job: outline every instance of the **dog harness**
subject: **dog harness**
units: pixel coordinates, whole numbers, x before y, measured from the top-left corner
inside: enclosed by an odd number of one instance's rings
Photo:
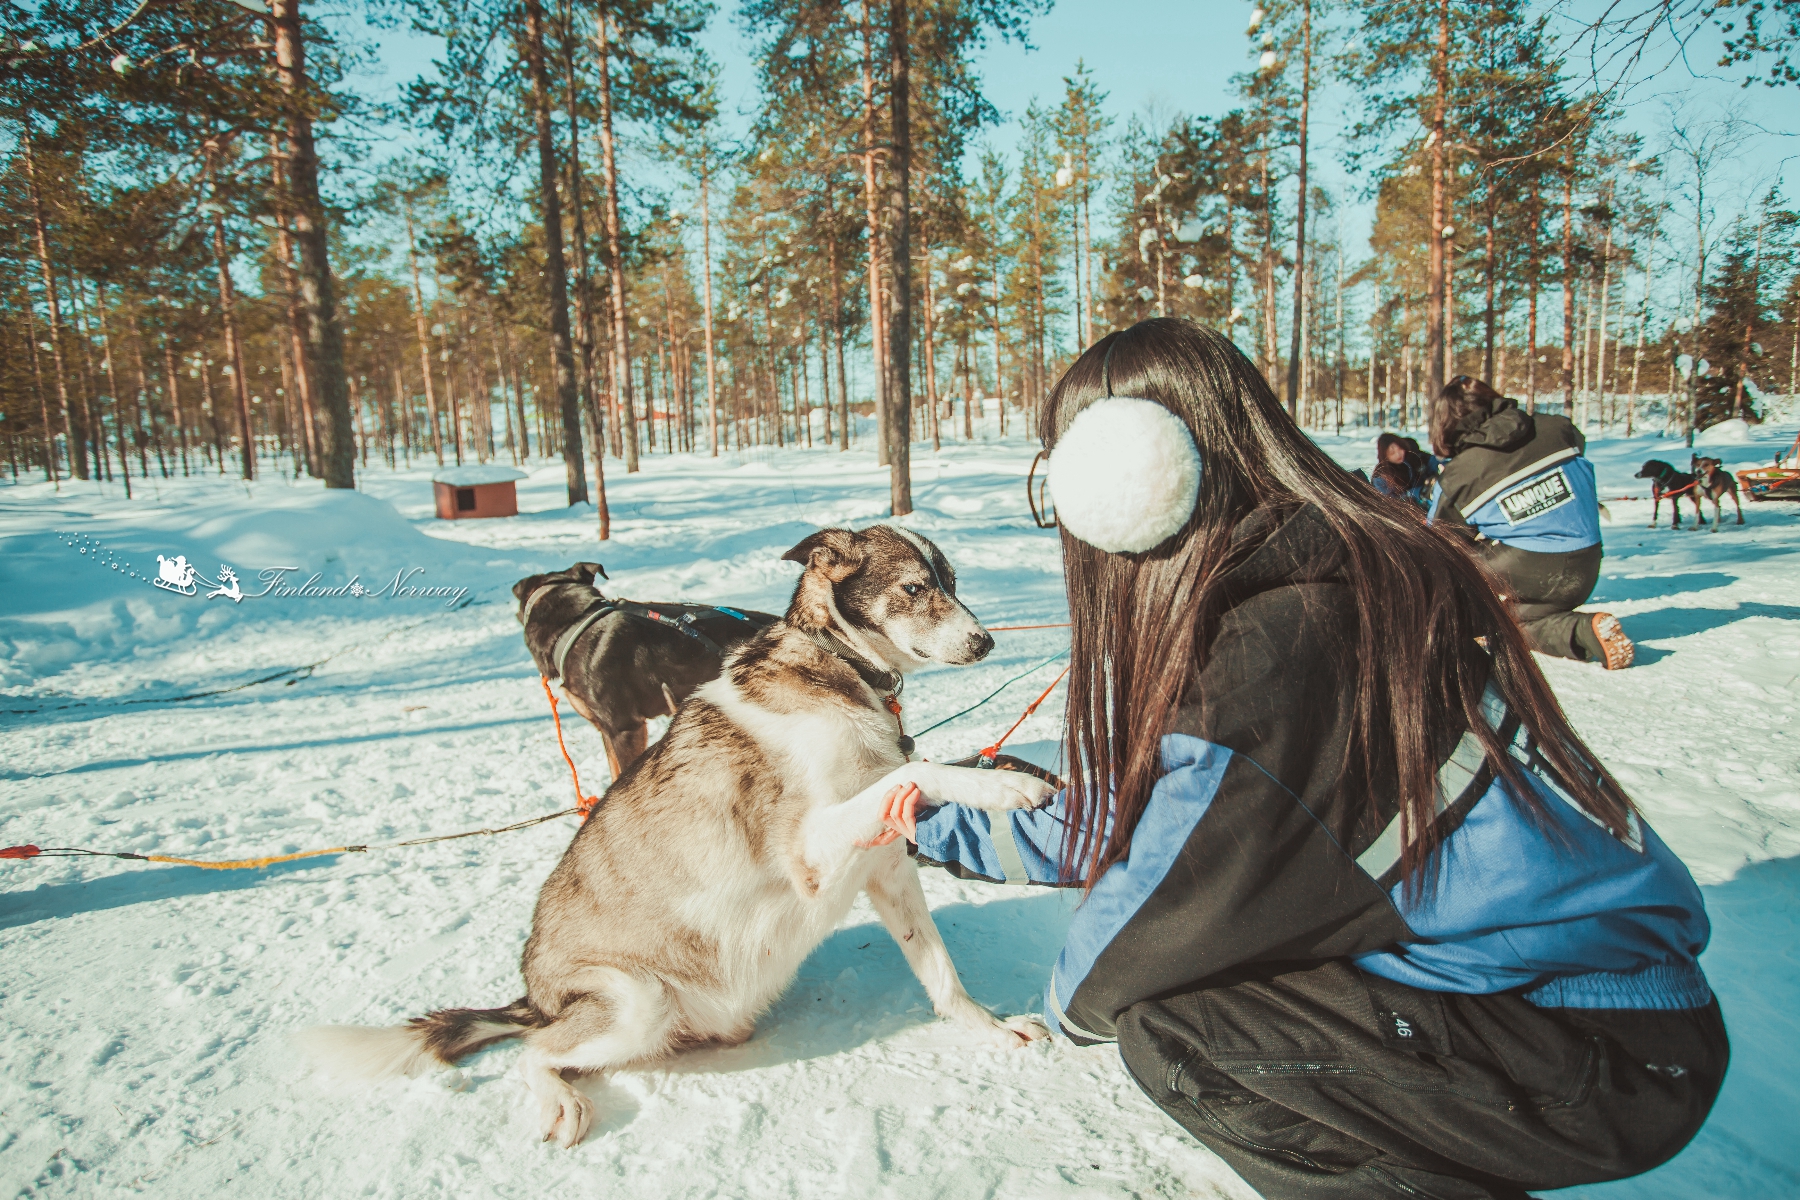
[[[625,600],[602,597],[559,637],[552,650],[551,661],[557,677],[562,679],[565,660],[578,639],[596,622],[605,616],[615,612],[638,618],[673,629],[700,643],[713,655],[722,660],[726,651],[697,627],[703,615],[718,615],[749,623],[752,619],[735,609],[702,605],[675,617],[648,606]],[[537,599],[535,592],[527,603],[526,616],[529,612],[530,601]]]

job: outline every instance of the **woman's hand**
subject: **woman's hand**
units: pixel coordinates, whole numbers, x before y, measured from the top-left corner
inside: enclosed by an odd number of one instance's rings
[[[923,796],[917,784],[907,783],[892,788],[883,799],[883,814],[884,831],[866,845],[871,847],[884,846],[902,835],[910,841],[916,841],[916,813]]]

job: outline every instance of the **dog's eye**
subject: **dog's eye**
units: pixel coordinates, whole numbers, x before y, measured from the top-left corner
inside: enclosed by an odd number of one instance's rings
[[[922,589],[922,585],[909,583],[903,585],[903,591],[909,596],[916,596]]]

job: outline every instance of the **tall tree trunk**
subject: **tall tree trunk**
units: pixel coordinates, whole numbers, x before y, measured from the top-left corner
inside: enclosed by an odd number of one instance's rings
[[[140,463],[140,476],[148,478],[146,447],[152,437],[138,437],[144,425],[144,409],[150,409],[150,433],[156,433],[158,422],[143,358],[143,340],[135,303],[127,312],[127,326],[131,336],[134,368],[137,381],[137,389],[133,402],[133,427]],[[156,438],[159,463],[163,460],[160,438]],[[168,477],[165,464],[163,474]]]
[[[714,324],[714,306],[711,265],[709,192],[710,188],[710,148],[705,148],[701,164],[701,207],[703,238],[703,272],[705,353],[708,411],[708,430],[711,458],[719,456],[718,397]],[[837,284],[835,266],[835,248],[833,248],[832,282],[835,296]]]
[[[847,452],[850,442],[850,419],[842,328],[843,318],[842,300],[837,256],[838,242],[834,227],[827,241],[832,310],[830,329],[836,368],[839,411],[838,444],[840,452]]]
[[[1487,206],[1484,251],[1484,337],[1483,378],[1491,383],[1495,380],[1496,294],[1497,253],[1496,248],[1496,229],[1498,197],[1491,197]],[[1490,187],[1495,186],[1490,179]]]
[[[416,242],[410,201],[403,200],[402,211],[408,238],[408,257],[413,287],[415,326],[432,448],[439,466],[444,466],[443,443],[437,397],[433,377],[426,311],[417,256]]]
[[[562,426],[567,504],[572,505],[588,500],[568,301],[567,267],[564,250],[557,167],[543,33],[544,17],[541,0],[525,0],[524,56],[529,75],[538,154],[540,213],[545,242],[545,274],[548,286],[552,371]]]
[[[434,327],[438,352],[437,357],[442,369],[442,391],[449,421],[454,462],[459,466],[463,465],[464,449],[464,435],[463,418],[452,373],[453,369],[451,353],[447,343],[450,332],[449,321],[440,321]],[[434,290],[440,299],[446,292],[440,264],[434,257]],[[585,500],[585,473],[583,479],[583,497]],[[440,316],[448,316],[440,310]]]
[[[1425,355],[1427,362],[1427,395],[1434,402],[1445,384],[1447,280],[1447,241],[1445,233],[1449,218],[1447,122],[1449,82],[1450,0],[1437,0],[1438,20],[1432,70],[1435,87],[1432,122],[1431,202],[1432,222],[1429,238],[1427,325]]]
[[[569,4],[564,0],[561,13],[565,40],[565,106],[569,129],[569,145],[566,201],[574,246],[575,284],[572,290],[573,334],[576,349],[578,401],[585,412],[591,412],[598,486],[599,540],[609,540],[610,518],[604,495],[603,468],[603,431],[607,425],[604,409],[606,402],[595,383],[593,291],[585,219],[583,176],[581,167],[577,79],[574,48],[576,44]]]
[[[639,471],[639,455],[630,368],[630,348],[623,274],[622,231],[618,196],[619,192],[610,71],[610,21],[604,10],[597,19],[596,36],[599,79],[599,101],[605,177],[605,228],[608,245],[613,353],[617,365],[614,374],[619,400],[623,410],[624,455],[628,474]]]
[[[508,361],[511,365],[516,409],[519,423],[521,462],[528,462],[531,454],[531,433],[525,401],[525,383],[524,374],[519,368],[510,330],[504,331],[504,340]],[[543,440],[540,428],[539,447],[543,448]],[[601,453],[597,444],[596,452]]]
[[[1228,196],[1223,205],[1222,227],[1224,247],[1225,291],[1224,305],[1225,309],[1224,323],[1227,337],[1235,341],[1234,327],[1237,320],[1238,311],[1235,302],[1236,263],[1234,207]]]
[[[1034,186],[1032,190],[1032,257],[1034,281],[1034,357],[1033,368],[1034,394],[1027,425],[1028,433],[1039,429],[1039,417],[1046,393],[1046,371],[1048,348],[1048,318],[1047,291],[1043,255],[1045,231],[1041,205],[1042,189]]]
[[[288,182],[299,252],[299,285],[306,322],[306,362],[315,391],[324,481],[328,488],[354,488],[354,442],[345,369],[343,334],[336,310],[335,282],[330,269],[326,215],[319,191],[319,167],[310,115],[312,86],[306,72],[300,0],[269,0],[278,74],[288,104],[287,139],[290,155]]]
[[[1697,171],[1695,206],[1696,269],[1693,306],[1689,337],[1691,357],[1685,406],[1685,439],[1688,446],[1693,446],[1697,416],[1698,362],[1699,338],[1702,325],[1702,310],[1707,264],[1707,240],[1705,234],[1706,203],[1704,198],[1706,181],[1704,172]]]
[[[490,348],[493,355],[505,425],[505,435],[509,455],[516,465],[523,460],[519,452],[519,443],[515,436],[511,399],[511,385],[510,374],[501,346],[498,323],[491,301],[484,301],[484,312],[487,318]],[[597,460],[603,457],[599,452],[599,443],[595,442]]]
[[[1575,401],[1575,305],[1576,279],[1574,247],[1574,151],[1572,141],[1564,177],[1564,202],[1562,242],[1563,272],[1563,309],[1564,319],[1562,365],[1562,381],[1564,396],[1564,415],[1573,418]]]
[[[1302,0],[1302,79],[1298,126],[1298,187],[1294,269],[1293,326],[1287,384],[1287,404],[1290,417],[1297,416],[1296,404],[1301,382],[1301,339],[1302,291],[1305,272],[1308,171],[1308,147],[1311,61],[1312,55],[1311,0]]]
[[[282,448],[291,452],[295,479],[301,474],[306,454],[306,441],[299,401],[295,367],[297,358],[296,350],[283,335],[286,331],[278,327],[273,332],[281,378],[282,420],[286,444]],[[282,265],[279,261],[275,264],[279,273]]]
[[[1636,406],[1639,397],[1640,375],[1648,315],[1648,297],[1654,272],[1653,263],[1655,244],[1653,235],[1646,257],[1644,275],[1644,289],[1640,304],[1639,319],[1633,357],[1630,389],[1626,413],[1626,437],[1632,437]]]
[[[391,468],[403,463],[409,470],[412,447],[412,419],[410,398],[405,388],[402,369],[396,360],[392,367],[394,390],[394,404],[398,423],[399,463],[395,459],[394,430],[390,428],[389,464]]]
[[[933,275],[933,255],[928,245],[924,257],[923,295],[924,305],[922,361],[924,368],[927,402],[931,416],[931,433],[934,452],[941,450],[937,419],[940,401],[936,378],[935,349],[935,299]]]
[[[874,388],[878,464],[890,465],[891,441],[889,430],[892,419],[889,391],[887,324],[882,285],[882,231],[880,219],[876,167],[872,0],[861,0],[862,47],[861,80],[864,101],[862,127],[865,205],[868,233],[868,275],[871,340],[875,358]]]
[[[105,452],[104,413],[98,403],[98,392],[94,381],[91,354],[92,341],[87,327],[84,292],[77,277],[70,271],[68,285],[75,321],[76,344],[80,351],[81,371],[77,378],[82,426],[87,431],[88,449],[91,454],[96,479],[111,483],[110,461]]]
[[[323,472],[321,449],[315,413],[317,392],[306,349],[306,323],[298,277],[293,260],[293,237],[289,225],[290,216],[286,202],[287,190],[283,163],[287,155],[282,148],[280,136],[272,133],[269,138],[271,153],[271,197],[275,219],[277,259],[285,293],[285,310],[288,355],[292,357],[294,380],[291,388],[284,382],[284,396],[290,406],[298,404],[303,455],[308,473],[317,479]]]
[[[1090,344],[1090,328],[1085,307],[1082,301],[1083,266],[1081,248],[1081,229],[1079,196],[1078,192],[1070,192],[1071,238],[1071,259],[1074,276],[1074,290],[1072,296],[1075,307],[1077,356]]]
[[[1267,133],[1261,138],[1260,173],[1265,206],[1262,219],[1261,276],[1258,282],[1261,302],[1261,368],[1266,379],[1275,378],[1278,365],[1277,303],[1275,289],[1275,244],[1272,206],[1267,202],[1272,192],[1270,157]],[[1093,264],[1089,261],[1090,275]]]
[[[116,366],[106,309],[104,285],[95,284],[95,311],[102,338],[103,358],[102,365],[107,387],[107,392],[113,411],[116,448],[120,460],[121,474],[125,495],[128,500],[132,497],[129,463],[129,439],[127,435],[124,408],[119,398],[116,377]]]
[[[67,364],[64,359],[61,312],[49,250],[41,194],[37,180],[29,111],[22,120],[21,140],[32,207],[36,249],[41,269],[48,316],[50,346],[69,463],[74,477],[83,480],[89,479],[89,464],[87,454],[87,430],[70,401]]]
[[[41,410],[43,437],[44,465],[47,479],[60,491],[60,476],[48,400],[38,349],[38,339],[33,308],[27,287],[21,282],[20,293],[20,307],[26,317],[27,327],[26,331],[28,351]]]
[[[1343,249],[1340,245],[1335,252],[1336,270],[1336,285],[1334,289],[1336,338],[1337,342],[1335,379],[1336,433],[1341,435],[1344,423],[1346,377],[1346,332],[1344,318],[1344,282],[1345,278]]]
[[[1606,419],[1605,408],[1607,323],[1611,280],[1610,273],[1613,227],[1610,211],[1607,212],[1596,319],[1597,345],[1592,391],[1599,410],[1598,419],[1604,425]]]
[[[1768,205],[1764,204],[1757,228],[1750,293],[1752,320],[1746,323],[1744,335],[1744,355],[1734,387],[1733,404],[1733,414],[1740,417],[1748,416],[1747,407],[1744,401],[1745,381],[1751,365],[1751,349],[1755,315],[1760,312],[1760,282],[1765,232],[1769,213]]]
[[[1527,368],[1526,373],[1527,411],[1534,413],[1537,393],[1538,337],[1540,282],[1540,260],[1542,225],[1542,211],[1540,182],[1535,173],[1531,183],[1530,206],[1530,225],[1527,281],[1528,291]]]
[[[229,257],[224,236],[222,216],[215,212],[213,216],[212,241],[217,271],[221,311],[221,322],[226,344],[226,352],[232,368],[234,396],[237,404],[239,428],[241,440],[242,477],[247,480],[254,478],[254,440],[247,382],[244,377],[244,366],[235,313],[235,292],[229,271]]]
[[[995,370],[995,394],[997,401],[998,436],[1003,438],[1006,433],[1004,386],[1002,363],[1000,264],[997,257],[993,269],[992,285],[993,317],[991,328],[992,336],[992,348]]]
[[[166,385],[174,417],[182,466],[183,477],[187,477],[190,472],[190,444],[187,419],[179,392],[178,375],[173,347],[165,334],[162,347]]]
[[[888,332],[889,377],[892,385],[889,407],[891,513],[898,518],[912,512],[910,469],[911,420],[911,225],[910,170],[911,166],[909,0],[889,0],[889,55],[891,126],[893,147],[889,191],[889,221],[893,243],[890,264],[893,281],[893,311]]]
[[[574,54],[575,39],[568,9],[565,5],[563,19],[568,48],[565,57],[566,85],[566,106],[569,129],[568,200],[575,248],[576,284],[574,291],[574,327],[577,346],[577,399],[585,411],[591,411],[594,426],[595,490],[598,541],[610,541],[610,511],[605,492],[603,433],[606,424],[599,390],[594,386],[595,372],[593,336],[593,295],[587,241],[579,147],[578,93]]]

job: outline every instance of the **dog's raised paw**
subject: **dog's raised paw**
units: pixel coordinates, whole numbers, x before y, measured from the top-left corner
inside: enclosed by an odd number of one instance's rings
[[[990,773],[1002,790],[999,794],[1001,801],[996,807],[1003,809],[1034,809],[1043,807],[1051,801],[1059,789],[1054,785],[1035,776],[1016,771],[996,771]]]

